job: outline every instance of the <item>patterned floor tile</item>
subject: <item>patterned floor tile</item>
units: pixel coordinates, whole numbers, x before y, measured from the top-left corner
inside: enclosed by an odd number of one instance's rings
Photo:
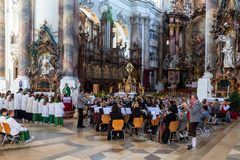
[[[147,150],[141,149],[129,149],[131,152],[136,153],[150,153],[146,151]]]
[[[112,149],[109,149],[102,152],[110,152],[117,153],[123,151],[125,149],[114,148],[110,148]]]
[[[162,159],[157,156],[152,154],[149,155],[143,158],[146,160],[158,160]]]
[[[164,149],[160,149],[156,151],[153,153],[160,154],[169,154],[175,150]]]
[[[128,149],[132,147],[133,147],[135,146],[131,143],[124,143],[122,146],[127,149]]]
[[[106,156],[105,155],[101,153],[96,153],[98,154],[91,155],[90,158],[92,160],[100,160],[105,158]]]

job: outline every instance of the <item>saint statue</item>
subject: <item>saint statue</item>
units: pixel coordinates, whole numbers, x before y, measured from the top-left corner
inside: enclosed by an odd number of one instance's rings
[[[224,68],[234,68],[234,49],[233,42],[232,38],[228,35],[227,36],[223,35],[221,35],[218,37],[218,41],[223,42],[225,42],[226,43],[224,48],[222,49],[222,53],[224,53],[224,60],[223,62]]]
[[[49,56],[43,55],[45,56],[41,56],[39,59],[39,64],[41,64],[41,74],[44,75],[49,75],[49,74],[53,69],[54,71],[54,69],[50,62],[51,56]]]

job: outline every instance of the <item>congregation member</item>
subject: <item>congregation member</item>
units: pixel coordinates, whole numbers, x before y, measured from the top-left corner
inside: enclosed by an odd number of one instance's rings
[[[192,95],[190,101],[190,107],[187,108],[187,109],[190,114],[190,120],[189,131],[192,138],[192,141],[190,145],[189,144],[187,149],[191,149],[196,147],[197,143],[196,135],[196,131],[200,121],[201,121],[201,115],[202,111],[201,113],[202,105],[200,101],[199,101],[196,95]]]
[[[225,117],[225,121],[227,122],[231,122],[230,112],[230,108],[229,103],[227,99],[225,99],[221,106],[221,109],[220,110],[224,117]]]
[[[7,113],[7,109],[3,108],[0,110],[0,123],[4,121],[6,119]]]

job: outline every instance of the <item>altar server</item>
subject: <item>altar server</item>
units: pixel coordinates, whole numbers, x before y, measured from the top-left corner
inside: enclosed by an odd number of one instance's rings
[[[17,93],[16,95],[15,93],[14,102],[14,110],[15,114],[14,114],[16,119],[22,119],[21,107],[22,101],[22,94],[23,90],[21,87]]]
[[[5,99],[3,108],[8,109],[9,107],[9,103],[11,96],[11,91],[8,91],[5,96]]]
[[[28,129],[23,127],[18,123],[16,121],[13,117],[14,117],[14,111],[10,110],[8,112],[8,116],[6,117],[6,121],[9,125],[11,129],[10,133],[12,134],[10,135],[15,135],[19,134],[19,135],[21,139],[21,140],[26,141],[30,140],[31,137],[30,136]]]
[[[23,123],[27,118],[27,113],[26,112],[27,104],[29,96],[24,90],[23,94],[22,99],[21,109],[22,107],[22,113]]]
[[[9,102],[8,105],[8,110],[14,110],[14,95],[13,92],[10,96]]]
[[[61,101],[61,100],[60,96],[57,96],[55,100],[54,107],[55,111],[54,116],[55,116],[54,120],[55,126],[62,126],[63,124],[64,107],[64,105]]]
[[[49,114],[48,99],[46,95],[43,100],[44,100],[42,107],[42,118],[43,122],[45,125],[48,124],[49,120]]]
[[[3,108],[4,108],[5,94],[3,93],[1,94],[0,95],[0,109]]]
[[[51,99],[49,103],[48,102],[49,116],[49,122],[50,124],[54,124],[54,120],[55,108],[54,97],[51,97]]]
[[[33,116],[32,110],[33,102],[35,97],[34,96],[32,92],[31,94],[30,92],[29,97],[27,101],[27,105],[26,110],[27,119],[29,122],[32,121],[32,114]]]
[[[44,94],[41,94],[38,101],[38,106],[37,117],[39,122],[42,122],[42,108],[44,101]]]
[[[35,100],[33,101],[32,110],[33,115],[32,118],[33,122],[36,123],[38,122],[38,101],[39,97],[38,93],[35,97]]]

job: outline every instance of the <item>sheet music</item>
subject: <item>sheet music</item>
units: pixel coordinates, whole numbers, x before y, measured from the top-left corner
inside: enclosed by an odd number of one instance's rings
[[[100,112],[99,109],[103,107],[96,107],[98,106],[94,107],[94,111],[95,113],[99,113]]]
[[[132,114],[132,112],[130,108],[128,107],[129,108],[125,108],[127,114]]]
[[[103,108],[104,115],[105,114],[110,114],[111,110],[111,108]]]
[[[125,115],[127,114],[125,108],[121,108],[121,112],[124,116]]]

